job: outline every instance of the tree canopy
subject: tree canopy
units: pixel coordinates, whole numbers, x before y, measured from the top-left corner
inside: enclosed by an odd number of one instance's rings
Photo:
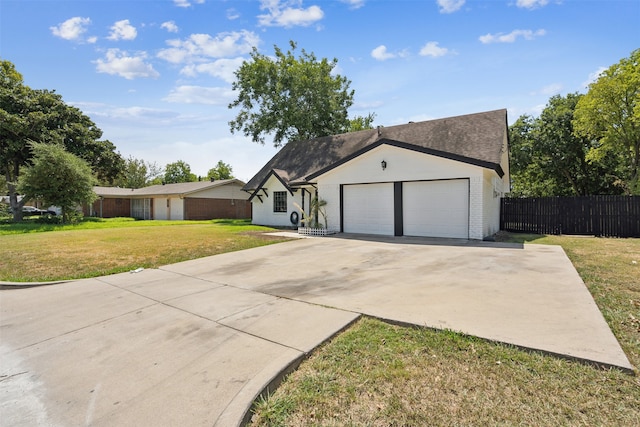
[[[115,185],[126,188],[141,188],[146,186],[152,184],[153,180],[160,177],[163,173],[162,169],[154,162],[148,162],[129,156],[124,162],[124,169],[114,183]]]
[[[212,179],[216,180],[229,179],[233,178],[233,174],[231,165],[227,164],[220,160],[216,165],[216,166],[208,171],[207,177],[210,181]]]
[[[119,174],[124,164],[122,157],[115,150],[115,146],[109,141],[100,141],[103,132],[85,115],[77,108],[66,104],[55,91],[45,90],[34,90],[24,84],[22,76],[11,62],[2,59],[0,63],[0,143],[0,173],[5,176],[10,195],[10,199],[15,219],[20,219],[22,203],[17,200],[16,186],[22,169],[30,164],[33,157],[31,142],[50,144],[61,144],[67,151],[84,159],[89,163],[97,177],[105,184],[111,183]]]
[[[66,151],[62,146],[57,144],[31,143],[30,146],[33,154],[32,165],[25,168],[18,183],[18,190],[28,199],[42,200],[47,205],[55,205],[62,209],[63,222],[67,222],[79,204],[90,203],[97,197],[93,191],[96,180],[88,163],[84,160]]]
[[[192,182],[198,180],[197,176],[191,172],[190,164],[189,166],[185,161],[180,160],[175,162],[167,164],[165,168],[164,179],[164,183],[175,183]]]
[[[278,147],[292,140],[304,140],[344,132],[349,129],[348,109],[353,103],[354,91],[349,89],[350,82],[346,77],[331,74],[337,64],[337,58],[330,61],[325,58],[318,60],[315,55],[302,49],[299,58],[295,57],[296,43],[291,40],[290,45],[291,49],[286,52],[275,46],[275,59],[259,53],[254,47],[249,61],[245,61],[235,73],[236,78],[231,87],[238,92],[238,98],[230,104],[229,108],[241,107],[238,115],[229,123],[232,134],[240,131],[246,136],[251,137],[253,141],[264,144],[266,135],[273,135],[274,146]]]
[[[574,125],[576,133],[596,142],[589,152],[589,160],[598,160],[608,155],[620,155],[624,163],[624,174],[622,178],[626,185],[626,191],[631,194],[640,194],[640,49],[633,51],[629,58],[625,58],[605,70],[595,82],[589,85],[588,93],[580,100],[576,108]]]
[[[512,181],[511,196],[560,196],[606,194],[640,194],[640,49],[633,51],[629,58],[625,58],[602,73],[598,79],[590,85],[587,93],[552,97],[538,118],[522,115],[510,128],[510,169]]]
[[[580,196],[594,194],[620,194],[623,190],[616,175],[617,167],[615,158],[611,156],[604,156],[598,161],[588,160],[588,154],[592,147],[592,140],[575,134],[572,126],[576,105],[583,95],[577,94],[569,94],[565,97],[557,95],[551,98],[539,117],[521,116],[510,128],[510,169],[512,181],[512,195],[529,197],[552,196]]]
[[[349,132],[354,132],[362,130],[373,129],[373,121],[375,120],[376,114],[374,113],[370,113],[366,116],[356,116],[350,120]]]

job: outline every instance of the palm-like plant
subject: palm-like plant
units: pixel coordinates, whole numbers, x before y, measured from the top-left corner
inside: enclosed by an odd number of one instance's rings
[[[326,211],[327,200],[321,199],[317,198],[319,197],[315,197],[311,200],[308,214],[296,203],[293,204],[300,210],[302,216],[301,223],[306,227],[318,228],[322,228],[323,226],[318,220],[319,215],[321,215],[324,221],[324,229],[328,229],[328,219]]]

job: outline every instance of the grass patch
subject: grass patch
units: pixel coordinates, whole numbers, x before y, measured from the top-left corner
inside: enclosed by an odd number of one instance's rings
[[[49,224],[27,221],[18,224],[0,224],[0,280],[22,282],[86,278],[132,270],[139,267],[150,268],[196,258],[245,249],[282,241],[287,239],[265,236],[264,232],[274,229],[251,225],[248,220],[185,221],[138,221],[126,218],[112,219],[92,219],[71,225]]]
[[[252,426],[393,426],[560,425],[574,426],[611,425],[640,426],[640,378],[613,369],[604,370],[577,362],[520,350],[511,346],[496,344],[454,332],[394,326],[373,319],[365,318],[318,350],[271,395],[255,402]],[[502,241],[561,245],[585,282],[632,364],[640,367],[640,239],[615,239],[503,234]]]
[[[318,351],[287,379],[273,395],[256,403],[253,424],[259,426],[336,426],[353,425],[382,426],[579,425],[640,425],[640,409],[638,405],[638,385],[635,378],[616,370],[601,370],[585,365],[542,355],[524,352],[510,346],[498,345],[457,333],[394,326],[369,318],[364,318]]]

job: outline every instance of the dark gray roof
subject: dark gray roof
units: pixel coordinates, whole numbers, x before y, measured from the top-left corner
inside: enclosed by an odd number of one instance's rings
[[[242,188],[248,191],[258,189],[273,172],[290,185],[312,181],[317,176],[365,152],[382,144],[388,144],[464,162],[495,170],[502,176],[501,161],[503,144],[507,130],[507,109],[486,112],[380,128],[318,138],[310,140],[289,142]]]

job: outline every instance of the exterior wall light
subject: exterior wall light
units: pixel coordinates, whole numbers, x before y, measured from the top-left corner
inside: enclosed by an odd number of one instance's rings
[[[382,160],[381,164],[382,170],[385,170],[387,166],[387,162],[384,160]]]

